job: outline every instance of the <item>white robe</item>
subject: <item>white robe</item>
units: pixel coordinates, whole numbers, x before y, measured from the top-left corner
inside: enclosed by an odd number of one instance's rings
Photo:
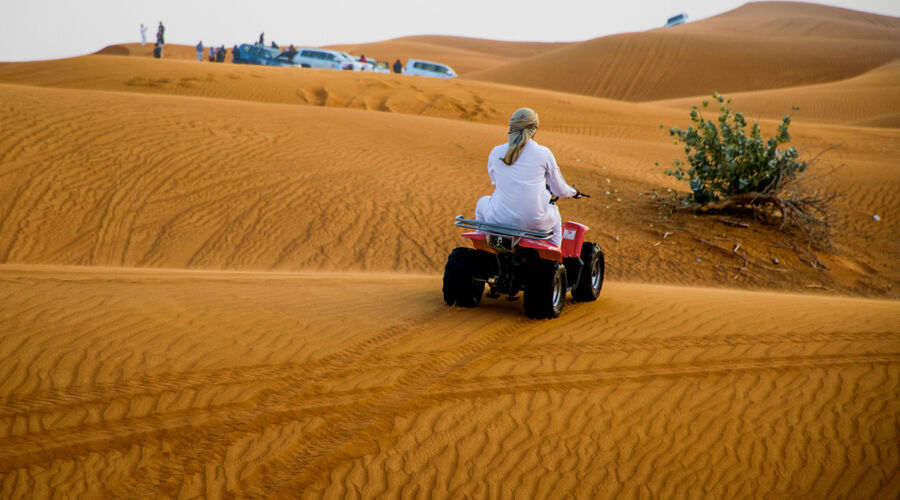
[[[552,194],[546,190],[548,185],[553,194],[562,198],[570,198],[578,192],[566,183],[552,153],[548,148],[537,143],[532,139],[525,144],[517,161],[512,165],[506,165],[502,160],[508,148],[508,144],[499,145],[492,150],[489,157],[487,167],[491,182],[495,189],[492,195],[479,198],[476,208],[475,219],[484,221],[537,230],[554,230],[554,237],[549,241],[558,246],[561,241],[561,218],[557,206],[549,203]]]

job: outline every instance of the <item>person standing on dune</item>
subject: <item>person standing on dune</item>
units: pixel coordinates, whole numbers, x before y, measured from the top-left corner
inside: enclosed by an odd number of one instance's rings
[[[163,21],[160,21],[158,26],[157,35],[157,42],[160,46],[165,44],[164,40],[165,28],[162,22]]]
[[[203,55],[204,47],[201,40],[196,46],[197,56],[198,62],[202,62],[203,58]]]
[[[146,33],[147,29],[143,22],[140,26],[141,43],[142,47],[146,45]]]
[[[528,108],[521,108],[513,113],[509,121],[508,143],[495,146],[489,155],[487,167],[491,182],[495,188],[493,194],[478,199],[474,216],[478,220],[536,230],[554,230],[550,242],[558,246],[561,242],[561,218],[558,207],[550,203],[552,194],[564,198],[578,197],[583,194],[566,183],[551,151],[533,140],[539,124],[538,113]]]

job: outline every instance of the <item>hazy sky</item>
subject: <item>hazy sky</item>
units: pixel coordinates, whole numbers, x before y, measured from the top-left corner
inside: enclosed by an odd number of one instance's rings
[[[92,53],[108,45],[140,41],[139,28],[141,22],[148,26],[148,42],[154,41],[157,23],[162,20],[166,27],[166,42],[193,45],[202,39],[205,44],[233,44],[254,41],[265,30],[267,42],[315,46],[343,43],[369,42],[417,34],[441,34],[515,41],[579,41],[617,33],[646,30],[661,26],[669,16],[683,12],[695,21],[733,9],[747,2],[736,0],[703,1],[693,0],[631,0],[619,1],[583,0],[453,0],[444,2],[431,0],[318,0],[284,0],[260,1],[210,0],[203,2],[192,0],[0,0],[0,61],[51,59]],[[900,0],[826,0],[820,3],[900,17]]]

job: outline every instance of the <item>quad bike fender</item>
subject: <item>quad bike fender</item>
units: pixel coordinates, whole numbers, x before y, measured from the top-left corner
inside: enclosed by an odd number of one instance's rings
[[[579,258],[581,253],[582,247],[586,233],[589,228],[585,225],[570,221],[566,221],[562,226],[563,235],[560,249],[563,258]]]
[[[563,254],[560,248],[548,242],[523,238],[519,242],[517,246],[536,250],[540,258],[553,261],[562,262]],[[487,245],[487,237],[486,233],[472,232],[460,234],[463,237],[472,240],[473,248],[496,254],[498,252]],[[583,231],[581,237],[583,241]]]

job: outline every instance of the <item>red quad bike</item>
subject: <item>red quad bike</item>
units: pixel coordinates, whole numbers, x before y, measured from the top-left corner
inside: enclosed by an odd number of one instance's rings
[[[447,260],[443,281],[443,294],[446,304],[472,308],[480,303],[486,283],[491,287],[487,297],[496,298],[507,294],[507,300],[517,300],[519,291],[524,291],[524,309],[527,316],[534,318],[554,318],[559,316],[563,308],[567,291],[571,291],[574,300],[584,302],[596,300],[602,288],[605,269],[604,255],[598,244],[583,240],[588,227],[570,220],[562,225],[563,236],[561,248],[547,242],[553,235],[553,231],[536,231],[466,219],[459,214],[454,225],[475,231],[460,235],[470,240],[474,248],[460,247],[453,250]]]

